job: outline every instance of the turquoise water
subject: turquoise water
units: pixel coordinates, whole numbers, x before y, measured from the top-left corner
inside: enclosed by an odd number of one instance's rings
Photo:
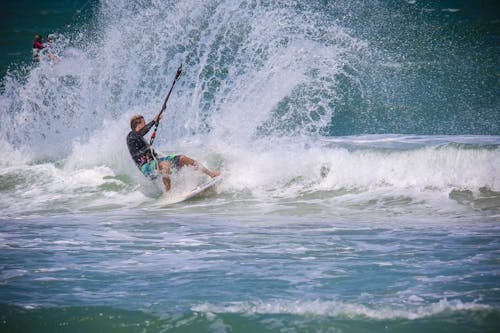
[[[242,1],[107,1],[98,2],[9,3],[5,13],[27,14],[15,23],[3,23],[4,32],[24,31],[27,37],[1,40],[11,51],[3,53],[0,125],[0,321],[1,332],[430,332],[497,332],[500,326],[500,226],[500,119],[498,75],[498,7],[493,1],[469,2],[392,1],[355,3],[346,1],[276,2]],[[195,169],[172,174],[173,192],[168,194],[142,176],[129,158],[125,142],[130,115],[142,112],[148,119],[158,112],[180,62],[185,68],[171,97],[154,146],[165,153],[183,153],[224,172],[224,180],[215,190],[181,204],[169,205],[168,200],[205,180]],[[32,33],[56,33],[57,39],[51,50],[59,59],[30,63]]]
[[[346,331],[350,332],[377,331],[405,332],[426,329],[433,331],[492,332],[498,327],[498,255],[499,242],[497,221],[468,221],[461,219],[453,223],[446,219],[420,220],[396,217],[361,221],[333,218],[322,219],[272,216],[250,218],[235,214],[200,215],[180,213],[177,209],[124,212],[53,218],[27,218],[20,221],[3,221],[2,247],[2,299],[17,305],[3,305],[3,326],[6,331],[73,331],[77,329],[126,332],[148,331],[205,332]]]

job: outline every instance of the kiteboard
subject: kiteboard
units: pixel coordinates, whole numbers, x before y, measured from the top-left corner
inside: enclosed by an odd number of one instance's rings
[[[168,199],[168,204],[173,204],[182,202],[194,197],[204,192],[209,190],[214,187],[222,181],[222,176],[219,175],[219,176],[212,178],[208,181],[207,182],[197,186],[196,188],[179,196],[172,197]]]

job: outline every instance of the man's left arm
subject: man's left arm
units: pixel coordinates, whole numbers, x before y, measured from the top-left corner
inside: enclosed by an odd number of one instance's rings
[[[140,136],[142,136],[146,135],[155,124],[155,122],[156,121],[152,120],[142,128],[139,132]]]

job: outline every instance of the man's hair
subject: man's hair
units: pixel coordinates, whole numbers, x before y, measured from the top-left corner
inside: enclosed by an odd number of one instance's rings
[[[135,130],[136,126],[140,123],[143,118],[144,120],[144,117],[142,115],[138,114],[134,115],[133,115],[130,120],[130,125],[132,130]]]

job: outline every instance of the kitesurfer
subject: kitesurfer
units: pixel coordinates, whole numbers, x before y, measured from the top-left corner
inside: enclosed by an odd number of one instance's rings
[[[174,155],[160,156],[144,138],[144,137],[151,129],[162,117],[162,111],[155,116],[153,120],[146,124],[144,117],[139,114],[132,116],[130,122],[131,130],[127,136],[127,144],[131,157],[144,175],[153,179],[157,176],[158,169],[160,170],[162,178],[166,191],[169,191],[171,187],[170,172],[170,168],[179,169],[184,166],[188,165],[200,170],[212,178],[220,175],[220,171],[216,170],[213,171],[208,169],[194,159],[184,155]]]

